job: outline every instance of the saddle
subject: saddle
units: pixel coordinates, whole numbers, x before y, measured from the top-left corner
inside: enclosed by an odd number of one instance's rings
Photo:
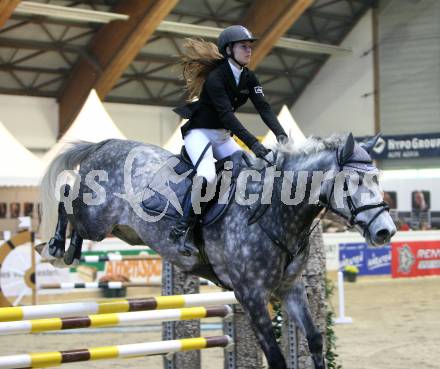
[[[244,151],[239,150],[230,156],[216,162],[217,183],[214,197],[208,202],[202,215],[202,225],[212,225],[222,218],[228,207],[234,197],[236,188],[236,181],[242,167],[250,165],[249,159]],[[196,169],[183,146],[180,154],[175,156],[179,161],[177,165],[173,168],[175,174],[179,176],[188,174],[184,179],[177,183],[170,181],[165,184],[167,188],[168,193],[173,194],[178,201],[181,208],[184,203],[186,196],[191,196],[192,181],[196,173]],[[181,217],[181,213],[179,211],[165,194],[154,190],[154,188],[147,187],[144,193],[142,204],[143,209],[148,215],[155,216],[162,214],[166,218],[175,220]],[[227,191],[223,189],[220,193],[222,174],[226,170],[230,171],[231,183]]]

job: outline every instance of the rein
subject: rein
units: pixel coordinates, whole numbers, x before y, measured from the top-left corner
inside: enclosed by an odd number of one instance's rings
[[[275,235],[273,231],[268,229],[259,222],[260,218],[265,214],[270,205],[268,204],[260,204],[257,208],[249,218],[248,223],[249,224],[257,223],[260,228],[272,242],[274,244],[282,251],[287,254],[287,261],[285,267],[286,268],[297,256],[303,252],[308,244],[309,237],[318,225],[329,209],[327,207],[326,209],[312,227],[306,230],[306,229],[301,232],[299,239],[300,245],[297,249],[295,253],[292,253],[287,246],[287,240],[282,240],[283,237],[279,237]],[[273,162],[271,162],[265,158],[262,159],[268,163],[268,164],[276,167],[277,157],[275,152],[273,152],[274,158]]]
[[[287,261],[284,269],[299,255],[303,252],[308,244],[309,237],[316,228],[329,210],[348,221],[351,227],[358,225],[363,229],[364,238],[369,227],[377,218],[382,213],[389,210],[388,205],[383,201],[377,204],[372,204],[356,207],[351,196],[347,195],[347,203],[352,216],[349,217],[331,206],[331,202],[326,199],[321,195],[319,199],[318,205],[325,209],[318,218],[314,225],[302,231],[298,237],[299,245],[295,253],[292,253],[287,246],[287,240],[283,240],[284,237],[277,236],[272,230],[268,229],[264,226],[259,221],[264,212],[256,219],[249,221],[249,224],[256,222],[260,228],[272,242],[276,246],[282,251],[287,254]],[[340,172],[342,172],[347,164],[372,164],[372,160],[343,160],[343,153],[338,149],[336,152],[336,158]],[[360,213],[377,208],[381,208],[377,212],[367,224],[356,220],[356,218]],[[336,179],[334,179],[329,198],[330,200],[334,193],[335,183]],[[348,185],[346,177],[344,180],[344,191],[348,191]],[[251,215],[250,220],[254,217]],[[274,163],[277,163],[275,158]]]

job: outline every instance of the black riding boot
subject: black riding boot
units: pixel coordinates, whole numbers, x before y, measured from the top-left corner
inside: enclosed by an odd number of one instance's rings
[[[185,199],[185,203],[183,205],[183,215],[177,221],[170,233],[169,238],[173,243],[178,243],[178,250],[181,255],[188,256],[198,254],[198,249],[194,246],[193,242],[187,242],[188,236],[192,236],[191,232],[193,229],[200,216],[195,214],[193,207],[191,193],[188,193]],[[195,190],[195,193],[199,193],[203,197],[206,193],[208,184],[206,179],[202,177],[200,191]],[[206,203],[200,203],[201,209],[201,215]]]
[[[188,236],[195,224],[197,217],[194,211],[192,204],[191,198],[191,194],[189,193],[185,200],[185,202],[183,205],[183,215],[177,220],[175,225],[171,230],[168,238],[174,243],[178,243],[178,249],[179,253],[185,256],[190,256],[198,253],[198,249],[191,244],[187,242]]]

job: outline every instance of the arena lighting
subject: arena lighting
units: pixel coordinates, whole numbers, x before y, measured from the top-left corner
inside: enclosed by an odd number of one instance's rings
[[[113,20],[127,20],[130,16],[123,14],[105,12],[86,9],[58,6],[49,4],[24,1],[17,6],[14,12],[17,14],[32,15],[39,15],[60,18],[68,20],[86,22],[107,23]],[[313,53],[333,55],[350,55],[353,51],[349,48],[288,38],[282,37],[276,42],[275,47],[309,53]],[[204,37],[213,39],[218,37],[222,29],[214,27],[196,25],[170,21],[162,21],[157,30],[163,32],[192,36]]]
[[[127,20],[130,16],[123,14],[113,13],[77,8],[60,6],[42,3],[38,3],[27,1],[23,1],[18,5],[14,11],[15,14],[30,15],[40,15],[74,21],[86,22],[105,23],[115,20]]]

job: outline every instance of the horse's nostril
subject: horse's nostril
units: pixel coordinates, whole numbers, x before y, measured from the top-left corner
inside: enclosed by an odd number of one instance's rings
[[[386,229],[381,229],[383,230],[379,230],[376,234],[376,238],[379,240],[384,241],[389,239],[391,235],[390,236],[390,232]]]

